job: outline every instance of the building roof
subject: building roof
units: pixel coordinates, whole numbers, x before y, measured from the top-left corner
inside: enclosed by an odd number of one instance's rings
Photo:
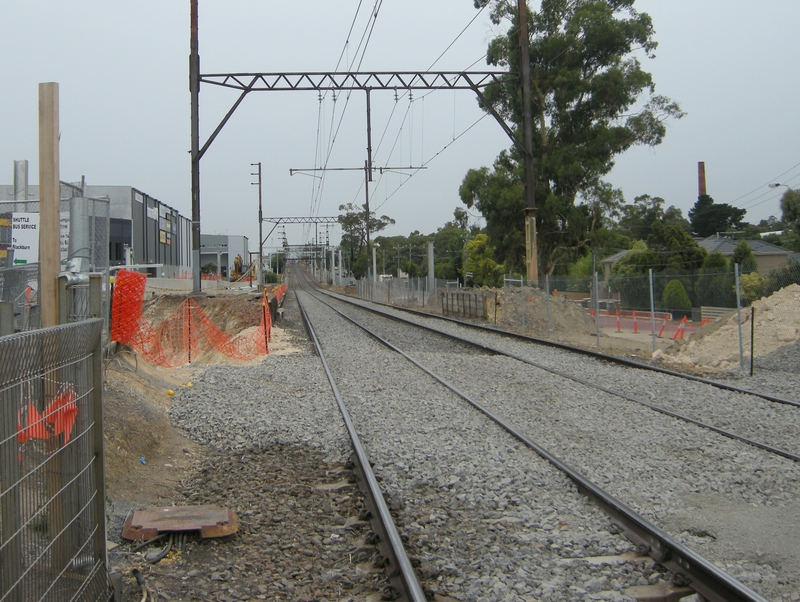
[[[698,244],[709,253],[717,252],[723,255],[733,255],[740,242],[726,237],[716,235],[703,239],[697,240]],[[745,240],[752,251],[754,255],[789,255],[792,251],[786,249],[762,240]]]
[[[794,253],[790,250],[761,240],[745,240],[755,256],[779,255],[786,256],[789,261],[800,262],[800,253]],[[695,239],[697,243],[709,253],[718,252],[725,256],[732,256],[736,248],[740,242],[729,238],[715,235],[704,239]],[[601,260],[599,264],[612,264],[628,254],[630,250],[623,250]]]

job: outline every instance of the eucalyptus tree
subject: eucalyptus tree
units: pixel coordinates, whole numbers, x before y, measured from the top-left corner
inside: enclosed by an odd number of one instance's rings
[[[592,191],[604,186],[601,179],[611,171],[616,157],[635,145],[655,146],[663,142],[667,120],[684,116],[679,106],[668,97],[655,94],[654,78],[642,68],[640,58],[654,59],[656,45],[651,17],[634,9],[634,0],[542,0],[539,11],[528,11],[529,53],[532,99],[534,174],[539,254],[542,271],[550,272],[555,261],[566,252],[585,252],[593,228],[602,227],[591,198]],[[461,200],[469,207],[476,207],[486,217],[488,233],[501,261],[508,260],[518,263],[524,259],[522,158],[515,147],[499,156],[493,167],[469,170],[460,189]],[[494,24],[507,24],[507,33],[490,40],[486,63],[516,73],[520,66],[519,21],[516,0],[475,0],[476,8],[490,4]],[[523,109],[520,78],[512,77],[485,89],[483,109],[491,108],[511,125],[521,141]]]

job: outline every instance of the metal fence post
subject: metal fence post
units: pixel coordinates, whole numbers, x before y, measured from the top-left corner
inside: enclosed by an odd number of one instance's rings
[[[653,270],[649,268],[649,278],[651,318],[651,327],[652,349],[654,354],[656,350],[655,316],[654,289]]]
[[[510,325],[512,319],[510,313],[509,297],[509,293],[510,287],[508,281],[504,278],[504,284],[503,293],[505,312],[504,316],[506,324]]]
[[[92,318],[101,318],[105,321],[106,316],[102,316],[102,286],[103,274],[97,273],[91,273],[89,276],[89,316]]]
[[[545,295],[546,303],[546,315],[547,319],[548,339],[552,338],[551,335],[551,326],[550,303],[550,289],[549,274],[545,274],[545,279],[546,291],[545,289],[546,297]]]
[[[751,304],[751,317],[750,315],[751,323],[751,329],[750,336],[751,334],[750,349],[750,376],[753,377],[754,367],[754,329],[755,307]]]
[[[3,553],[0,557],[0,591],[9,593],[8,602],[22,602],[22,590],[15,585],[22,575],[23,565],[20,530],[22,521],[20,488],[17,484],[20,477],[20,466],[18,461],[16,396],[21,395],[20,387],[10,387],[0,391],[0,489],[3,493],[0,505],[0,515],[4,546]]]
[[[95,494],[94,502],[96,523],[99,533],[94,539],[94,550],[95,558],[103,563],[103,567],[108,567],[106,542],[107,538],[105,506],[104,437],[103,372],[103,337],[101,328],[96,345],[92,352],[91,371],[93,434],[91,442],[92,447]],[[98,301],[101,295],[97,294]]]
[[[598,276],[596,272],[594,274],[594,286],[595,312],[596,330],[597,342],[597,346],[600,347],[600,325],[599,302],[599,293]]]
[[[58,317],[58,324],[62,325],[69,323],[69,319],[70,309],[72,305],[71,300],[72,295],[67,286],[68,280],[66,275],[61,275],[57,277],[57,284],[56,289],[57,293]]]
[[[742,332],[741,302],[740,274],[738,262],[735,266],[735,281],[736,291],[737,313],[739,345],[740,364],[740,368],[744,369],[743,343]]]

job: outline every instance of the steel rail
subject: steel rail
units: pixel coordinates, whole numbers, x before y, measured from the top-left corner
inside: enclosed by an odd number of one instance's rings
[[[379,342],[403,357],[470,404],[569,477],[578,487],[581,492],[592,500],[611,517],[629,540],[636,544],[639,552],[647,555],[673,572],[673,582],[677,585],[690,587],[708,600],[715,602],[767,602],[764,598],[744,585],[643,517],[585,477],[581,473],[535,442],[507,422],[374,332],[332,306],[328,302],[317,298],[333,311],[363,330]]]
[[[800,401],[791,400],[730,385],[717,381],[683,373],[652,365],[567,344],[504,330],[495,327],[471,323],[445,316],[437,315],[411,308],[402,307],[371,300],[364,300],[371,303],[419,316],[446,321],[462,326],[503,336],[523,340],[593,357],[600,360],[627,366],[632,368],[652,371],[679,378],[709,385],[722,390],[753,395],[768,401],[800,408]],[[321,293],[334,297],[342,301],[358,306],[359,304],[332,292],[323,289],[319,289]]]
[[[627,394],[616,391],[592,382],[498,348],[438,330],[430,326],[418,324],[378,310],[350,302],[353,306],[375,314],[429,331],[454,340],[489,352],[516,360],[580,384],[641,405],[655,411],[717,433],[721,435],[769,452],[796,462],[800,462],[800,454],[796,453],[764,443],[668,409]],[[748,391],[740,391],[745,394],[753,394]],[[346,300],[335,297],[340,301],[347,302]]]
[[[361,476],[359,484],[365,484],[365,500],[372,516],[378,520],[373,522],[380,537],[378,544],[388,562],[385,568],[393,586],[398,588],[399,598],[389,598],[419,602],[426,602],[426,597],[415,574],[377,480],[371,468],[368,457],[346,408],[325,357],[320,343],[302,303],[299,298],[297,300],[306,329],[313,342],[330,384],[352,442],[354,453],[353,459]]]

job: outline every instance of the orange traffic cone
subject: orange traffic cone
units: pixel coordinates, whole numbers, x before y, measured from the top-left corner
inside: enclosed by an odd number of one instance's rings
[[[672,338],[674,340],[684,340],[684,332],[686,320],[686,316],[684,316],[679,324],[677,329]]]

